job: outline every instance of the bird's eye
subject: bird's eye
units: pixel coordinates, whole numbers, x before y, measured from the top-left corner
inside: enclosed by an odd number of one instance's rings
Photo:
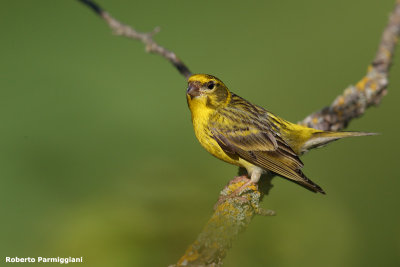
[[[207,83],[207,88],[211,90],[214,89],[215,85],[216,84],[212,81],[211,81]]]

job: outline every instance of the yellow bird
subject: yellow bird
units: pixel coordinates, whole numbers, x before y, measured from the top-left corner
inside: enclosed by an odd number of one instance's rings
[[[223,82],[214,76],[205,74],[195,74],[188,79],[187,100],[190,111],[195,134],[201,145],[214,156],[226,162],[246,169],[251,180],[244,185],[258,182],[262,174],[269,171],[295,182],[314,192],[325,193],[322,188],[307,178],[301,170],[303,164],[299,158],[300,155],[312,148],[320,147],[328,143],[346,137],[372,135],[374,133],[356,132],[337,132],[317,130],[289,122],[273,114],[261,107],[254,105],[237,95],[229,91]]]

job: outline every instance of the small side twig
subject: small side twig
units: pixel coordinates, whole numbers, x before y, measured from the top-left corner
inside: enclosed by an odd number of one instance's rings
[[[78,0],[89,7],[97,14],[106,21],[109,26],[113,31],[115,35],[123,36],[140,41],[144,44],[147,52],[158,54],[167,59],[187,80],[192,74],[188,67],[177,57],[175,53],[161,46],[153,40],[153,36],[160,31],[160,27],[156,27],[152,32],[146,33],[138,32],[133,28],[118,21],[105,11],[96,3],[90,0]]]

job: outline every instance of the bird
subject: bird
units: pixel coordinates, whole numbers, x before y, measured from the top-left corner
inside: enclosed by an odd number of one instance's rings
[[[248,181],[241,188],[251,184],[257,184],[262,174],[270,172],[294,182],[313,192],[325,194],[324,190],[305,175],[302,170],[304,166],[299,157],[310,149],[321,147],[331,142],[345,137],[375,135],[375,133],[361,132],[354,132],[324,131],[289,122],[259,106],[253,104],[230,91],[224,83],[216,77],[208,74],[193,74],[188,79],[188,87],[186,93],[187,103],[191,113],[191,118],[196,138],[209,153],[221,160],[240,167],[246,169]]]

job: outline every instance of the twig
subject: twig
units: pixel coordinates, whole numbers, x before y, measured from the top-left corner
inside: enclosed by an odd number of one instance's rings
[[[257,187],[253,185],[246,188],[240,197],[232,198],[225,197],[243,185],[244,181],[240,178],[235,178],[222,190],[218,201],[214,208],[214,213],[196,240],[187,250],[175,266],[220,266],[232,242],[241,231],[247,228],[252,219],[256,215],[274,215],[273,211],[265,211],[260,208],[260,203],[264,195],[268,193],[272,186],[270,182],[273,176],[269,175],[262,178]],[[362,115],[368,107],[378,104],[387,91],[388,81],[388,75],[396,43],[400,33],[400,0],[397,0],[395,8],[383,33],[377,53],[365,76],[354,86],[350,86],[344,90],[343,94],[339,95],[330,106],[312,114],[299,123],[314,128],[325,130],[340,130],[345,128],[351,120]],[[159,45],[153,39],[153,35],[158,32],[158,28],[150,33],[141,33],[128,26],[121,23],[112,17],[95,3],[89,0],[78,0],[91,8],[94,12],[102,17],[116,34],[141,41],[146,45],[146,51],[161,55],[173,64],[184,77],[188,78],[192,73],[175,54]]]
[[[160,31],[160,27],[156,27],[152,32],[146,33],[142,33],[137,31],[131,27],[120,22],[114,18],[105,11],[97,4],[90,0],[78,0],[89,7],[97,14],[106,21],[110,28],[113,30],[114,34],[141,41],[145,46],[146,51],[152,53],[158,54],[167,59],[187,80],[192,74],[186,65],[178,58],[174,52],[170,51],[156,43],[153,39],[153,36]]]

